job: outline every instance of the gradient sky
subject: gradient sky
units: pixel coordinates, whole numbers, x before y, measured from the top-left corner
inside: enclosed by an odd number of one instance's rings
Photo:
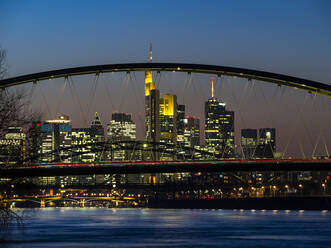
[[[148,42],[153,41],[153,62],[176,62],[197,63],[241,67],[252,69],[263,70],[300,77],[331,84],[331,1],[305,0],[290,1],[286,0],[268,1],[261,0],[241,1],[196,1],[192,0],[174,1],[73,1],[63,0],[51,1],[33,0],[29,1],[9,0],[0,0],[0,46],[7,51],[8,77],[48,70],[87,65],[135,62],[146,62],[148,57]],[[197,111],[197,115],[203,116],[203,108]],[[231,104],[231,98],[227,102]]]
[[[154,60],[162,62],[171,61],[225,65],[272,71],[311,79],[331,84],[331,75],[329,71],[331,63],[331,2],[327,0],[322,1],[314,0],[241,1],[184,1],[77,1],[71,0],[41,1],[0,0],[0,45],[7,50],[10,76],[64,67],[96,64],[147,61],[146,52],[149,40],[153,42],[154,52]]]

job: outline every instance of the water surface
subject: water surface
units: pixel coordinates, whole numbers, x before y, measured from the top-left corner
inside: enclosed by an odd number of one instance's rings
[[[6,248],[55,247],[182,247],[331,247],[331,213],[323,211],[264,211],[258,210],[254,211],[248,210],[243,211],[237,210],[180,210],[158,209],[117,209],[95,208],[47,208],[43,209],[28,210],[24,229],[12,229],[6,235],[7,242],[0,243],[0,247]]]

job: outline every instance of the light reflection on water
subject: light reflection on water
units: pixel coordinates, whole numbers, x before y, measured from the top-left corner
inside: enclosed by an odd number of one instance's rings
[[[8,248],[53,247],[194,247],[288,247],[330,247],[331,237],[331,213],[326,211],[310,211],[230,210],[207,210],[145,209],[69,208],[48,208],[42,209],[28,210],[24,229],[13,229],[5,235],[6,242],[0,243],[0,247]]]

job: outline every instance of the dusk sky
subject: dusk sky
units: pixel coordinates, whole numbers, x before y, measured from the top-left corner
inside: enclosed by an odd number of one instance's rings
[[[49,70],[88,65],[137,62],[148,62],[148,42],[153,41],[153,62],[176,62],[210,64],[248,68],[290,75],[331,84],[331,1],[304,0],[288,1],[161,1],[32,1],[0,0],[0,46],[7,51],[8,75],[9,77]],[[197,115],[203,115],[202,110],[197,110]]]

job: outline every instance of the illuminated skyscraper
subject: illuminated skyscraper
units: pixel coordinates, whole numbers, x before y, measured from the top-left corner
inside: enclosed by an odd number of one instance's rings
[[[92,134],[91,135],[95,137],[97,141],[104,141],[104,129],[102,125],[101,120],[99,116],[98,112],[95,112],[94,118],[93,119],[91,123]]]
[[[184,145],[184,129],[185,111],[185,105],[178,105],[177,112],[177,143],[183,145]]]
[[[185,146],[193,147],[201,145],[200,144],[200,119],[195,117],[189,116],[188,115],[184,121],[184,134]]]
[[[71,128],[69,117],[64,115],[60,115],[57,119],[52,120],[48,120],[43,123],[41,127],[42,143],[41,150],[42,162],[50,162],[54,161],[61,162],[71,162],[71,141],[72,141],[71,137],[72,127]]]
[[[136,140],[136,124],[132,121],[131,116],[131,114],[121,113],[113,113],[111,122],[107,125],[107,136],[108,140],[117,141],[132,141]]]
[[[160,129],[161,135],[160,139],[162,142],[175,144],[177,140],[177,99],[176,95],[169,94],[165,94],[161,100],[160,98]]]
[[[214,97],[213,86],[212,87],[212,96],[205,104],[205,143],[209,150],[218,154],[222,157],[234,157],[234,111],[226,111],[226,104],[222,102],[218,101],[218,99]]]
[[[91,162],[96,161],[96,153],[92,151],[95,146],[96,140],[96,139],[93,135],[94,133],[91,128],[73,128],[72,131],[72,143],[73,157],[72,155],[73,162]]]
[[[146,71],[145,74],[145,114],[146,140],[149,142],[156,143],[160,141],[160,121],[159,117],[160,111],[160,93],[158,89],[155,89],[155,83],[153,82],[152,73],[151,71]],[[153,151],[151,158],[153,160],[158,160],[159,158],[157,150],[158,149],[156,144],[154,144]],[[152,50],[150,44],[150,53],[149,60],[152,61]]]

